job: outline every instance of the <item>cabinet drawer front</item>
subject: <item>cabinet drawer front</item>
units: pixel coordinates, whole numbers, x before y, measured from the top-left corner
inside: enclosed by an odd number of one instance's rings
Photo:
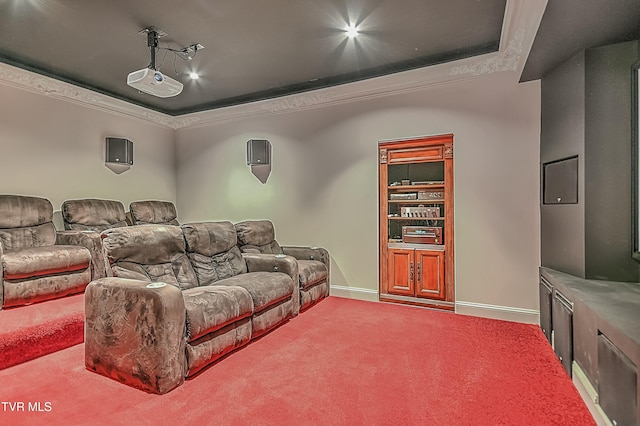
[[[444,256],[444,252],[440,251],[434,251],[416,250],[416,257],[417,271],[416,276],[417,292],[416,296],[426,298],[444,300],[445,296],[445,279]]]
[[[399,163],[403,163],[421,161],[425,161],[440,160],[444,158],[444,146],[436,146],[432,147],[427,147],[391,150],[388,151],[388,164]]]

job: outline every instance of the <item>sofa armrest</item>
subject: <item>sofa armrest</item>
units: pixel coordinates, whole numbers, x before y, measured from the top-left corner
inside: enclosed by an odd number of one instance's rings
[[[92,281],[87,287],[85,293],[85,367],[90,370],[148,392],[163,394],[182,384],[187,371],[186,362],[186,309],[181,291],[176,287],[163,283],[151,283],[143,281],[111,277]]]
[[[330,285],[330,279],[331,275],[330,271],[330,255],[326,249],[319,247],[295,246],[282,246],[283,253],[289,256],[291,256],[299,260],[316,260],[322,262],[327,267],[327,284]]]
[[[294,316],[298,314],[300,306],[299,284],[298,265],[296,259],[290,256],[282,255],[243,253],[242,255],[245,260],[249,272],[257,272],[261,271],[270,272],[281,272],[290,276],[293,282],[294,287],[293,298],[293,306]]]
[[[102,243],[100,233],[96,231],[86,231],[68,230],[64,231],[56,231],[56,245],[71,245],[82,246],[88,249],[91,255],[91,267],[92,279],[95,280],[106,276],[106,268],[107,266],[102,248]]]
[[[326,249],[319,247],[295,246],[282,246],[283,253],[289,256],[291,256],[299,260],[315,260],[323,262],[328,268],[330,261],[330,257],[328,252]]]

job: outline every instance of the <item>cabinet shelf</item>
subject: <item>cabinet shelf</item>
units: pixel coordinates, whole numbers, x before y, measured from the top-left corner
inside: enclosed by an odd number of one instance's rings
[[[395,217],[388,217],[389,220],[402,221],[445,221],[445,217],[431,218],[410,217],[397,217],[393,216]]]
[[[432,185],[399,185],[389,186],[388,189],[391,192],[415,192],[418,190],[433,190],[444,189],[445,184],[436,184]]]
[[[418,205],[423,204],[444,204],[445,200],[443,199],[419,199],[415,200],[388,200],[389,203],[394,204],[405,204],[410,205],[414,204]]]

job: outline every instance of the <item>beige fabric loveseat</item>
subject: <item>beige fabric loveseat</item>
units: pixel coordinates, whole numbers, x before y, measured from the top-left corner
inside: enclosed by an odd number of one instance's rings
[[[185,378],[193,375],[209,364],[286,321],[298,312],[299,304],[297,263],[293,258],[285,256],[243,256],[238,248],[235,227],[229,222],[208,222],[181,225],[141,225],[107,230],[102,233],[104,251],[109,263],[107,270],[109,276],[90,282],[85,294],[85,366],[90,370],[151,393],[163,394],[182,384]]]

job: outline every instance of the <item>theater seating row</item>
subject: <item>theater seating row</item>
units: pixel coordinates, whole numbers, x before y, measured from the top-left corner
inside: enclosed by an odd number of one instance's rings
[[[166,393],[207,365],[288,320],[329,294],[329,254],[322,248],[281,246],[276,240],[273,225],[270,221],[246,221],[234,224],[228,221],[204,222],[178,225],[173,204],[153,201],[131,203],[129,224],[121,202],[106,200],[73,200],[64,202],[61,209],[66,231],[55,231],[52,204],[44,198],[0,194],[0,253],[4,268],[2,280],[2,306],[7,307],[37,302],[85,290],[85,364],[88,369],[149,392]]]
[[[160,201],[142,201],[130,203],[129,223],[122,203],[118,201],[90,199],[65,201],[61,208],[65,231],[57,231],[53,222],[53,207],[50,201],[44,198],[13,195],[0,195],[0,253],[3,269],[0,285],[0,309],[33,303],[81,292],[92,279],[106,276],[105,262],[101,248],[100,232],[106,229],[140,223],[169,223],[177,225],[175,209],[172,203]]]

